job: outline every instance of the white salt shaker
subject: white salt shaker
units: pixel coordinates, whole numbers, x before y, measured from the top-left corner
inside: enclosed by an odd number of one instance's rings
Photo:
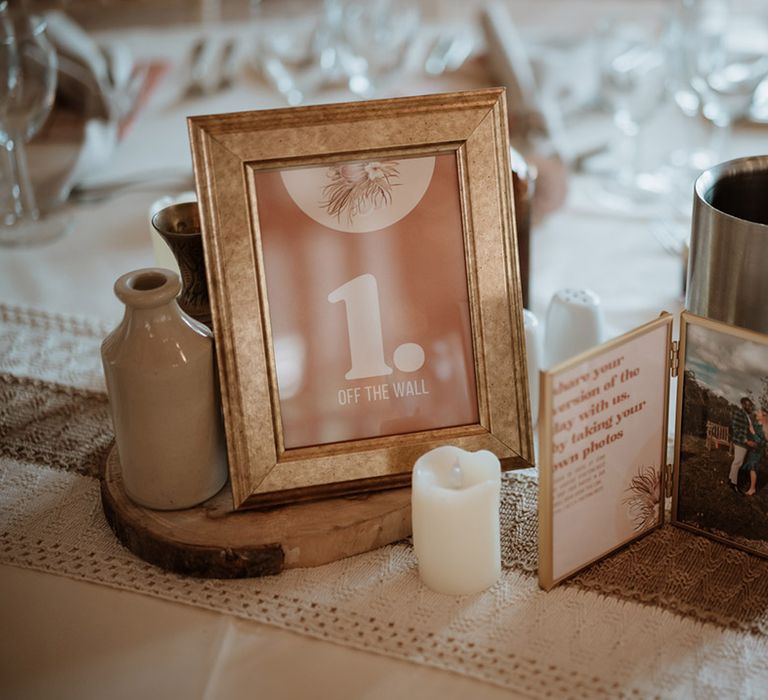
[[[534,312],[524,309],[524,322],[528,377],[532,424],[534,427],[537,423],[539,404],[539,372],[541,368],[543,351],[542,327]]]
[[[601,343],[604,336],[604,324],[603,313],[599,298],[594,292],[586,289],[562,289],[555,293],[551,300],[547,311],[545,337],[545,347],[547,366],[552,367]]]

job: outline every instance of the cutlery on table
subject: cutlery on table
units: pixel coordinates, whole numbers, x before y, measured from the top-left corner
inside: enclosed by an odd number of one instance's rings
[[[216,79],[214,82],[212,91],[220,91],[228,88],[232,86],[235,80],[238,65],[237,62],[237,42],[233,37],[224,42],[220,51],[218,58],[216,72]]]
[[[205,57],[207,52],[208,42],[205,37],[199,37],[193,44],[190,50],[187,60],[189,77],[182,93],[182,97],[186,98],[195,97],[205,94]]]
[[[431,48],[425,61],[424,70],[429,74],[435,76],[456,71],[464,64],[471,54],[474,47],[474,42],[467,32],[459,32],[444,35],[437,38]]]
[[[149,190],[157,190],[161,183],[164,189],[172,192],[189,190],[194,188],[194,181],[191,173],[187,169],[173,168],[166,168],[143,173],[137,173],[121,178],[98,184],[88,185],[77,185],[71,191],[69,197],[70,201],[85,204],[96,204],[127,193]]]

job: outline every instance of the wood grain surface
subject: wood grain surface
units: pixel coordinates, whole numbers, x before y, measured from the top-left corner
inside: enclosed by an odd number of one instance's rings
[[[113,448],[107,460],[101,494],[105,517],[121,543],[139,557],[164,569],[186,575],[209,578],[237,578],[278,574],[282,569],[317,566],[377,548],[405,538],[411,535],[410,488],[404,488],[348,497],[278,507],[267,510],[232,511],[232,497],[227,485],[221,492],[198,507],[176,511],[155,511],[134,504],[125,493],[117,451]]]

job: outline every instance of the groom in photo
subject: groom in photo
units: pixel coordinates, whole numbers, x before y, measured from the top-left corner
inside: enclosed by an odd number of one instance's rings
[[[749,397],[740,398],[741,408],[733,409],[731,425],[733,452],[733,460],[730,468],[729,479],[729,484],[732,490],[738,493],[738,477],[739,471],[743,466],[749,450],[755,450],[758,446],[753,421],[756,421],[753,403]]]

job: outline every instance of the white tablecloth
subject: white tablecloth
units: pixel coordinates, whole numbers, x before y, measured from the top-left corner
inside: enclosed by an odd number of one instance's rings
[[[0,687],[8,698],[275,697],[383,698],[424,696],[446,698],[509,697],[509,691],[443,671],[333,645],[255,623],[56,576],[4,566],[0,568]],[[615,335],[680,305],[681,271],[679,259],[665,251],[651,233],[649,220],[632,212],[606,213],[593,205],[590,180],[573,178],[568,205],[536,228],[532,248],[533,310],[542,317],[550,296],[562,287],[591,288],[602,298],[608,335]],[[103,203],[73,207],[74,233],[48,246],[23,250],[0,249],[0,301],[56,312],[88,316],[116,324],[122,309],[110,290],[115,279],[126,271],[154,264],[147,219],[149,204],[165,192],[159,189],[127,194]],[[251,74],[225,93],[193,101],[177,102],[178,72],[171,72],[155,93],[104,172],[94,173],[93,182],[171,167],[191,167],[185,120],[186,115],[280,106],[282,100]],[[192,30],[116,33],[140,54],[178,59],[195,36]],[[735,155],[766,150],[765,133],[755,128],[739,132],[731,145]],[[248,35],[244,27],[223,30]]]

